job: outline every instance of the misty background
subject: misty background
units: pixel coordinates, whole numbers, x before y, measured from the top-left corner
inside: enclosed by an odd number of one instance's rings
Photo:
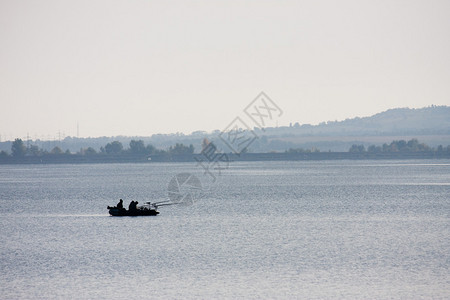
[[[263,90],[284,110],[278,123],[280,127],[335,121],[371,116],[389,109],[401,107],[418,108],[450,104],[450,39],[449,1],[439,1],[163,1],[0,1],[0,102],[0,137],[2,142],[16,138],[62,142],[68,136],[72,138],[132,136],[148,137],[148,142],[165,144],[151,135],[164,134],[187,135],[197,131],[222,130]],[[315,135],[329,127],[320,125],[310,133]],[[293,132],[305,135],[308,128],[293,128]],[[61,147],[72,148],[69,142]],[[388,128],[394,135],[396,128]]]
[[[388,110],[369,117],[348,119],[338,122],[334,121],[322,122],[318,125],[291,123],[287,126],[260,128],[252,128],[258,138],[246,150],[251,153],[282,152],[292,149],[300,149],[312,151],[347,151],[354,145],[363,145],[367,150],[371,145],[378,146],[395,141],[417,139],[422,143],[434,148],[440,145],[450,147],[450,106],[432,106],[425,108],[417,109],[401,108]],[[155,134],[151,136],[122,136],[87,138],[68,137],[48,140],[36,140],[26,139],[22,142],[29,149],[32,145],[50,152],[54,147],[73,153],[84,153],[89,147],[98,152],[108,144],[118,140],[123,146],[124,150],[128,149],[131,141],[143,141],[145,145],[150,145],[158,149],[167,150],[179,143],[186,145],[193,145],[195,154],[201,152],[204,146],[205,140],[212,142],[223,152],[227,152],[231,150],[220,137],[222,130],[215,130],[210,132],[202,131],[196,131],[189,134],[178,133],[172,134]],[[0,142],[0,151],[11,152],[12,141]]]

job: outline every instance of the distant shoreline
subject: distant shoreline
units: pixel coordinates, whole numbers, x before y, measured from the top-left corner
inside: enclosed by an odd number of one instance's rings
[[[323,152],[301,153],[243,153],[239,155],[230,153],[221,155],[220,159],[216,158],[209,158],[201,154],[171,155],[91,155],[79,155],[49,154],[41,156],[7,157],[0,158],[0,165],[23,164],[55,164],[118,163],[142,163],[165,162],[190,162],[214,164],[223,164],[234,161],[313,161],[336,160],[392,160],[396,159],[400,160],[405,159],[450,159],[450,152],[442,152],[431,151],[427,152],[381,152],[377,153],[367,152]]]

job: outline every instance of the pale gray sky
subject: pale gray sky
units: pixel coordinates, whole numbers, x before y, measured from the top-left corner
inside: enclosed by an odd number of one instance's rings
[[[422,107],[432,105],[450,105],[450,1],[189,1],[32,1],[0,0],[0,132],[3,140],[15,137],[55,137],[59,132],[76,137],[78,121],[81,136],[150,135],[154,133],[189,132],[197,130],[223,129],[263,90],[285,111],[278,124],[287,126],[290,122],[311,123],[369,115],[394,107]]]

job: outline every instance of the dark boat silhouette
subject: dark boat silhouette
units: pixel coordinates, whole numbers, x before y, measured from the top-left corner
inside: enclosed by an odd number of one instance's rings
[[[144,205],[136,207],[135,209],[130,209],[128,210],[124,208],[111,207],[109,206],[106,208],[109,210],[109,214],[112,216],[155,216],[159,214],[157,210],[157,206],[152,204],[148,202],[144,204]]]
[[[141,209],[139,208],[135,210],[127,210],[123,208],[120,209],[116,207],[109,207],[108,205],[109,214],[112,216],[155,216],[159,214],[159,212],[154,209]]]
[[[156,209],[160,206],[172,205],[176,203],[172,203],[169,201],[162,201],[155,203],[147,202],[141,206],[137,206],[136,209],[128,210],[124,208],[120,208],[107,206],[108,211],[109,209],[109,214],[112,216],[155,216],[159,214],[158,210]]]

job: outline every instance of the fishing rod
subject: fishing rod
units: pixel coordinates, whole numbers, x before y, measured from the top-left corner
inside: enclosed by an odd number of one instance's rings
[[[146,204],[157,209],[158,207],[165,206],[174,205],[178,203],[175,203],[169,201],[171,200],[166,200],[164,201],[155,202],[153,203],[149,202],[145,202],[145,204]]]

